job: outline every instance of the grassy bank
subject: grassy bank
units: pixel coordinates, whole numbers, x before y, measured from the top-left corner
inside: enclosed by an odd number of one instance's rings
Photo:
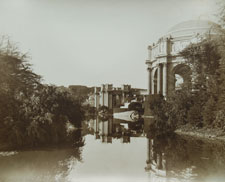
[[[175,133],[179,135],[185,135],[201,139],[206,140],[220,140],[225,142],[225,131],[221,129],[213,128],[209,128],[205,127],[201,128],[194,127],[190,125],[184,125],[175,130]]]

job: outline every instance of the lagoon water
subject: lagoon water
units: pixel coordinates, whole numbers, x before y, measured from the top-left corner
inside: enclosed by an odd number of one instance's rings
[[[151,139],[147,128],[148,124],[147,120],[138,122],[130,123],[120,120],[111,119],[104,121],[96,120],[85,121],[85,129],[80,131],[80,136],[73,146],[24,151],[8,152],[0,152],[0,182],[27,182],[32,181],[37,182],[41,181],[78,182],[112,182],[116,181],[127,182],[177,182],[225,182],[225,144],[218,142],[209,142],[176,135],[170,136],[164,136]]]

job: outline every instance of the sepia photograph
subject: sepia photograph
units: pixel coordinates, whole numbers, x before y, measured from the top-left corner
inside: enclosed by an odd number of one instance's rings
[[[0,182],[225,182],[225,0],[0,0]]]

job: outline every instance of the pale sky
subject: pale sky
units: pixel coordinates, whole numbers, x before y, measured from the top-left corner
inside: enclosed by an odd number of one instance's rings
[[[69,85],[77,85],[98,86],[103,83],[111,83],[117,86],[124,84],[130,84],[134,87],[147,88],[147,74],[145,62],[148,54],[147,50],[147,46],[155,42],[170,29],[174,25],[183,21],[194,19],[204,19],[215,20],[213,14],[216,8],[215,4],[216,0],[0,0],[0,35],[8,35],[12,41],[17,43],[22,52],[27,52],[31,55],[34,72],[43,76],[45,83],[68,86]]]

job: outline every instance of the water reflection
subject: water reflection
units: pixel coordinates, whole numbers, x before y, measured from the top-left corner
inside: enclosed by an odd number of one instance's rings
[[[10,181],[11,182],[19,182],[17,181],[23,182],[36,181],[34,182],[45,181],[67,181],[66,178],[70,172],[72,166],[76,165],[77,162],[82,161],[81,153],[84,142],[81,135],[81,131],[77,130],[77,131],[73,133],[74,141],[72,145],[68,145],[68,144],[56,147],[52,147],[36,150],[30,150],[14,152],[0,152],[0,181],[6,182]]]
[[[165,136],[166,135],[161,135],[153,137],[150,133],[147,133],[148,139],[148,153],[145,170],[153,176],[157,176],[159,178],[164,181],[188,181],[205,182],[203,181],[212,182],[220,182],[225,181],[225,143],[217,141],[210,141],[194,139],[191,137],[184,136],[180,136],[173,134]]]
[[[140,120],[135,122],[130,122],[123,120],[115,119],[111,117],[104,121],[100,120],[98,117],[94,120],[91,120],[87,122],[90,128],[89,130],[93,130],[94,132],[95,137],[97,140],[101,140],[102,143],[112,143],[113,139],[121,139],[121,142],[124,143],[130,143],[130,138],[133,137],[145,137],[145,134],[143,128],[143,119]]]
[[[102,143],[112,143],[113,139],[121,139],[121,143],[132,143],[132,138],[136,137],[141,138],[146,138],[146,153],[147,155],[144,169],[147,174],[149,174],[149,179],[159,181],[202,181],[225,181],[225,144],[222,142],[209,142],[195,139],[188,137],[180,136],[173,134],[165,136],[161,135],[155,136],[150,132],[151,119],[147,119],[133,123],[110,118],[106,121],[102,121],[98,118],[89,126],[93,129],[96,140],[101,140]]]
[[[84,130],[75,132],[73,146],[67,146],[31,151],[22,151],[7,153],[0,153],[0,181],[58,181],[114,181],[147,181],[145,182],[155,181],[204,182],[222,182],[225,178],[225,144],[218,142],[210,142],[174,135],[163,135],[153,136],[149,128],[151,121],[150,119],[141,120],[136,122],[131,122],[110,118],[103,121],[98,118],[84,122]]]

